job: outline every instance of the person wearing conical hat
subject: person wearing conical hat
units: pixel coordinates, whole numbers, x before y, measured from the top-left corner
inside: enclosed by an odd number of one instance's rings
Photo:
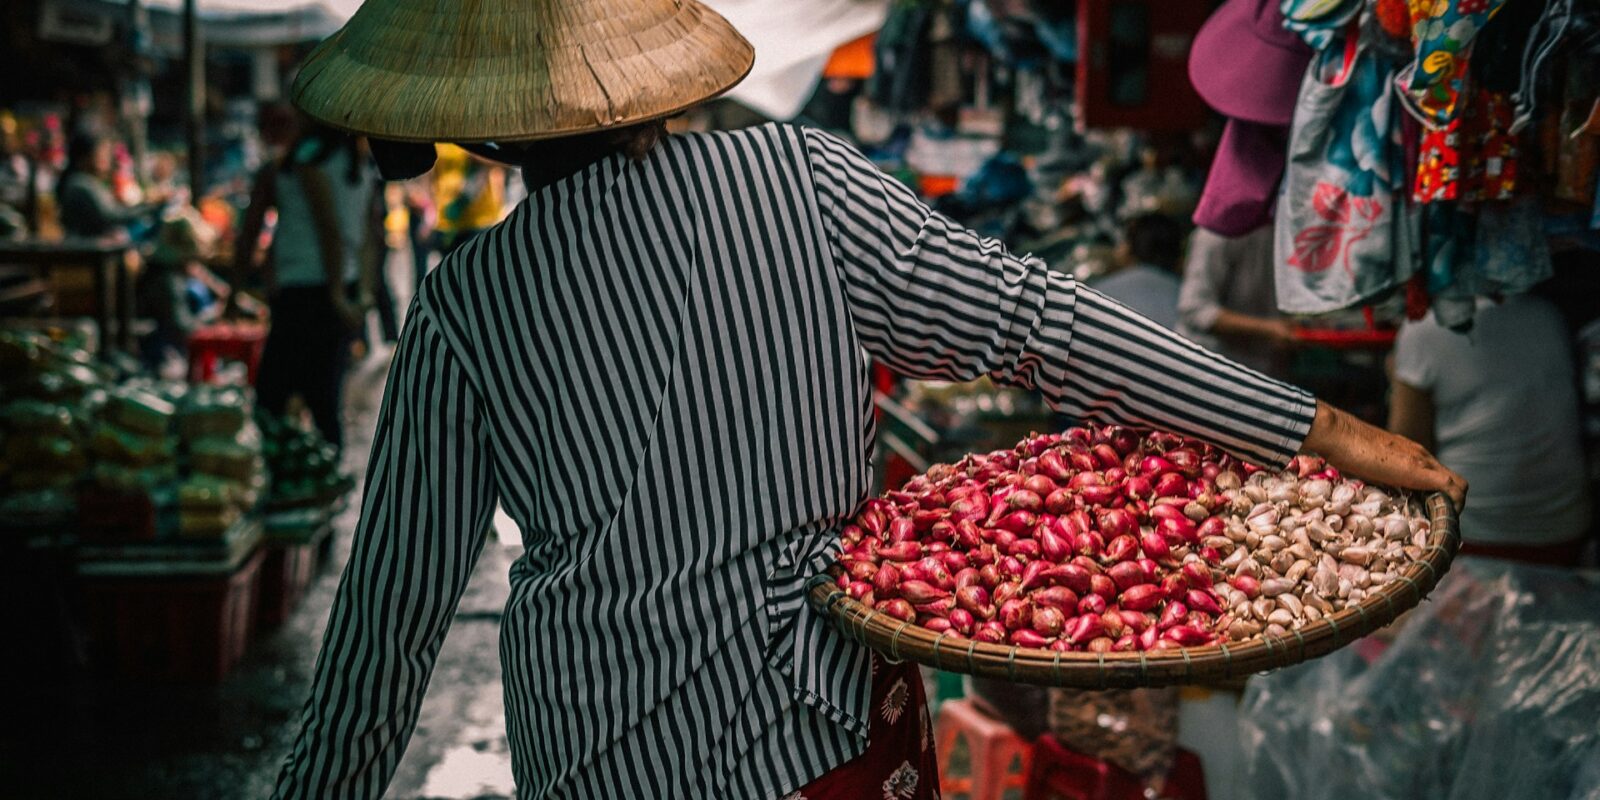
[[[385,791],[415,724],[432,666],[498,505],[521,527],[527,551],[513,565],[500,639],[508,739],[519,798],[936,798],[938,781],[921,682],[913,665],[879,659],[805,604],[808,583],[835,560],[840,529],[871,492],[874,425],[871,361],[918,379],[995,381],[1035,389],[1056,409],[1086,420],[1165,429],[1214,442],[1244,458],[1278,465],[1308,447],[1358,476],[1463,496],[1466,487],[1416,444],[1376,430],[1294,388],[1204,351],[1111,300],[932,211],[843,140],[822,132],[778,123],[732,132],[667,136],[662,119],[726,91],[744,76],[758,54],[724,19],[695,0],[370,0],[303,65],[293,100],[320,122],[371,137],[383,172],[393,180],[425,172],[440,140],[519,166],[530,195],[503,220],[454,251],[424,280],[398,344],[369,464],[363,506],[296,741],[280,776],[277,797],[377,798]]]

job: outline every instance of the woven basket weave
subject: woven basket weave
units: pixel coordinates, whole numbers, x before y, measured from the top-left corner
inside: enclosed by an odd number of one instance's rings
[[[877,612],[848,597],[835,583],[836,571],[814,578],[807,593],[811,604],[851,637],[894,660],[907,660],[949,671],[1030,684],[1080,688],[1118,688],[1205,683],[1230,680],[1320,657],[1384,626],[1421,601],[1445,574],[1460,546],[1457,515],[1452,503],[1443,494],[1432,494],[1425,503],[1432,523],[1423,558],[1409,565],[1399,578],[1367,596],[1361,603],[1306,625],[1282,638],[1264,635],[1242,642],[1146,652],[1058,652],[985,643],[933,631]]]

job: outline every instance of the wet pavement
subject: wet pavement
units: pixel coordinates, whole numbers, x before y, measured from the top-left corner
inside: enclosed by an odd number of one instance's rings
[[[255,637],[240,664],[217,686],[157,686],[102,683],[75,671],[11,681],[0,728],[0,797],[23,799],[267,798],[294,737],[341,567],[348,556],[360,490],[336,523],[333,563],[324,565],[296,612],[280,628]],[[386,795],[391,798],[453,800],[510,797],[513,791],[501,693],[498,636],[510,562],[521,552],[513,531],[504,532],[509,542],[490,539],[439,656],[413,736]],[[350,469],[362,475],[389,358],[382,352],[363,361],[352,373],[347,405]],[[11,651],[0,659],[14,663],[28,653]]]

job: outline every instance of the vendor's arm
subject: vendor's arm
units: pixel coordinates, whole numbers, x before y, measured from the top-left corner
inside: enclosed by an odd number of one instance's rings
[[[276,798],[379,798],[390,780],[411,735],[433,664],[484,541],[497,499],[483,409],[460,361],[449,349],[437,325],[421,304],[414,304],[393,364],[370,458],[360,521],[331,613],[301,731],[279,778]]]
[[[998,381],[1037,390],[1056,410],[1086,420],[1160,429],[1204,439],[1257,462],[1281,465],[1304,446],[1320,444],[1335,465],[1372,478],[1419,488],[1444,488],[1440,475],[1413,464],[1403,471],[1391,460],[1374,458],[1364,444],[1394,445],[1398,437],[1356,424],[1302,390],[1267,377],[1206,350],[1035,260],[1014,257],[997,241],[981,237],[925,207],[910,190],[883,173],[841,139],[808,129],[805,135],[818,200],[858,333],[869,352],[903,375],[964,382],[986,374]]]
[[[1208,332],[1218,335],[1260,339],[1279,347],[1292,347],[1298,344],[1298,334],[1293,321],[1283,318],[1258,317],[1219,307]]]
[[[1450,496],[1459,509],[1463,504],[1468,487],[1466,481],[1459,475],[1440,464],[1427,448],[1410,438],[1378,428],[1334,407],[1319,402],[1316,420],[1304,444],[1306,450],[1317,453],[1345,472],[1374,482],[1427,491],[1440,491]]]

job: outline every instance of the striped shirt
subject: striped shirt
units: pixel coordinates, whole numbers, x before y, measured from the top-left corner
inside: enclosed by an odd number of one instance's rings
[[[1056,409],[1085,419],[1167,429],[1210,440],[1250,459],[1281,464],[1299,447],[1314,414],[1311,396],[1212,355],[1099,294],[933,212],[840,139],[813,130],[773,124],[739,132],[672,136],[640,162],[613,155],[535,192],[504,221],[456,252],[426,279],[398,346],[372,452],[360,523],[334,606],[299,737],[280,778],[278,797],[379,797],[411,734],[431,668],[498,502],[522,529],[527,551],[514,565],[501,637],[506,720],[520,798],[776,798],[860,753],[868,725],[869,671],[867,654],[803,605],[803,584],[836,556],[836,529],[868,495],[875,432],[869,358],[915,378],[963,381],[983,376],[1039,391]]]

